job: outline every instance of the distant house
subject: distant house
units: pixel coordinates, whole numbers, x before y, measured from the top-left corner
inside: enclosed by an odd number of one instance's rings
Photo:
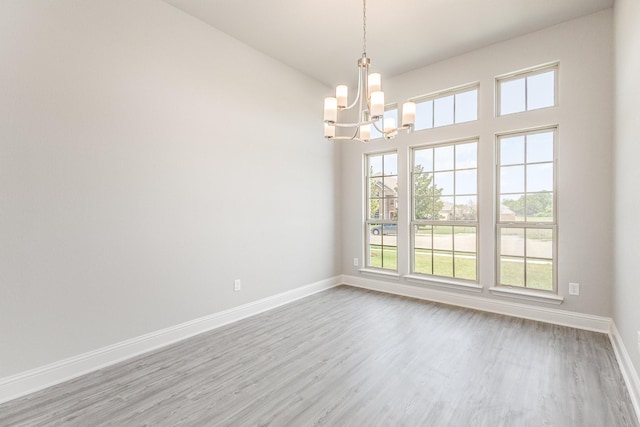
[[[447,202],[443,202],[443,208],[439,211],[439,215],[440,219],[449,220],[453,220],[454,218],[454,205],[451,203]]]
[[[383,178],[374,176],[375,180],[375,186],[378,190],[379,203],[379,208],[377,212],[373,213],[372,218],[397,219],[398,202],[397,201],[397,177],[393,176],[385,176],[383,182]]]
[[[500,221],[515,221],[516,219],[516,213],[506,206],[501,204],[500,207]]]
[[[473,205],[461,205],[455,206],[455,212],[454,209],[454,205],[449,202],[443,202],[443,207],[439,212],[439,218],[443,220],[454,220],[454,214],[457,220],[465,220],[474,218],[477,211],[477,206]],[[505,205],[500,205],[500,221],[508,222],[516,220],[516,213]]]
[[[456,206],[449,202],[443,202],[443,208],[439,212],[439,218],[443,220],[472,220],[476,218],[477,212],[477,205],[461,204]]]

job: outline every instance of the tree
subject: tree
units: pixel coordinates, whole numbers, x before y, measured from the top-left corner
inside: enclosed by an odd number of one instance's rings
[[[373,177],[373,166],[370,166],[369,173],[369,187],[369,200],[370,218],[380,218],[380,201],[379,197],[383,197],[381,186],[382,184],[382,177]]]
[[[525,217],[525,205],[526,207],[526,216],[531,217],[553,217],[553,197],[551,193],[531,193],[526,196],[526,201],[524,194],[515,200],[506,200],[502,203],[513,211],[518,217]]]
[[[424,173],[423,165],[416,165],[414,172],[414,193],[415,199],[414,203],[415,209],[415,218],[420,219],[435,220],[439,218],[439,212],[443,209],[444,205],[440,198],[443,189],[435,187],[433,183],[433,175],[429,173]]]

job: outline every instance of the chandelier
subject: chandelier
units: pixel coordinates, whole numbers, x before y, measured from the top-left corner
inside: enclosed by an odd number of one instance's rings
[[[358,59],[358,84],[356,97],[352,103],[348,105],[348,86],[339,84],[336,88],[336,96],[324,98],[324,136],[328,139],[367,142],[371,139],[371,125],[386,139],[390,139],[397,135],[399,130],[412,131],[415,123],[415,103],[407,102],[403,104],[402,113],[402,125],[398,128],[394,118],[384,118],[385,105],[384,94],[381,85],[381,74],[369,72],[370,59],[366,54],[366,0],[363,0],[363,50],[362,57]],[[352,109],[358,105],[358,122],[344,123],[338,121],[338,112]],[[336,136],[336,128],[345,128],[349,130],[350,136]]]

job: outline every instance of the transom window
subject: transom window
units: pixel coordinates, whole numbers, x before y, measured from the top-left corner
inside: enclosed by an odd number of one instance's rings
[[[555,277],[556,253],[555,173],[556,127],[537,131],[498,136],[497,189],[498,196],[497,219],[498,285],[519,287],[550,291],[556,291]]]
[[[425,147],[420,147],[412,149],[412,213],[411,230],[412,273],[477,281],[478,190],[477,177],[477,148],[478,144],[476,140]]]
[[[448,91],[433,95],[412,99],[416,104],[416,113],[415,130],[420,130],[477,120],[478,118],[478,89],[475,85],[472,89],[466,88],[455,91]]]
[[[366,155],[366,164],[367,196],[366,243],[366,267],[393,270],[397,270],[397,245],[398,189],[397,155],[395,151],[384,153]]]
[[[497,79],[497,85],[498,115],[504,115],[543,108],[554,106],[556,105],[556,85],[558,65],[553,65],[512,75]]]

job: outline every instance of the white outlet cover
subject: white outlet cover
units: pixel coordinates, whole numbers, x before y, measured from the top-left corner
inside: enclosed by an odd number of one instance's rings
[[[572,295],[579,295],[580,293],[580,284],[578,283],[569,283],[569,294]]]

